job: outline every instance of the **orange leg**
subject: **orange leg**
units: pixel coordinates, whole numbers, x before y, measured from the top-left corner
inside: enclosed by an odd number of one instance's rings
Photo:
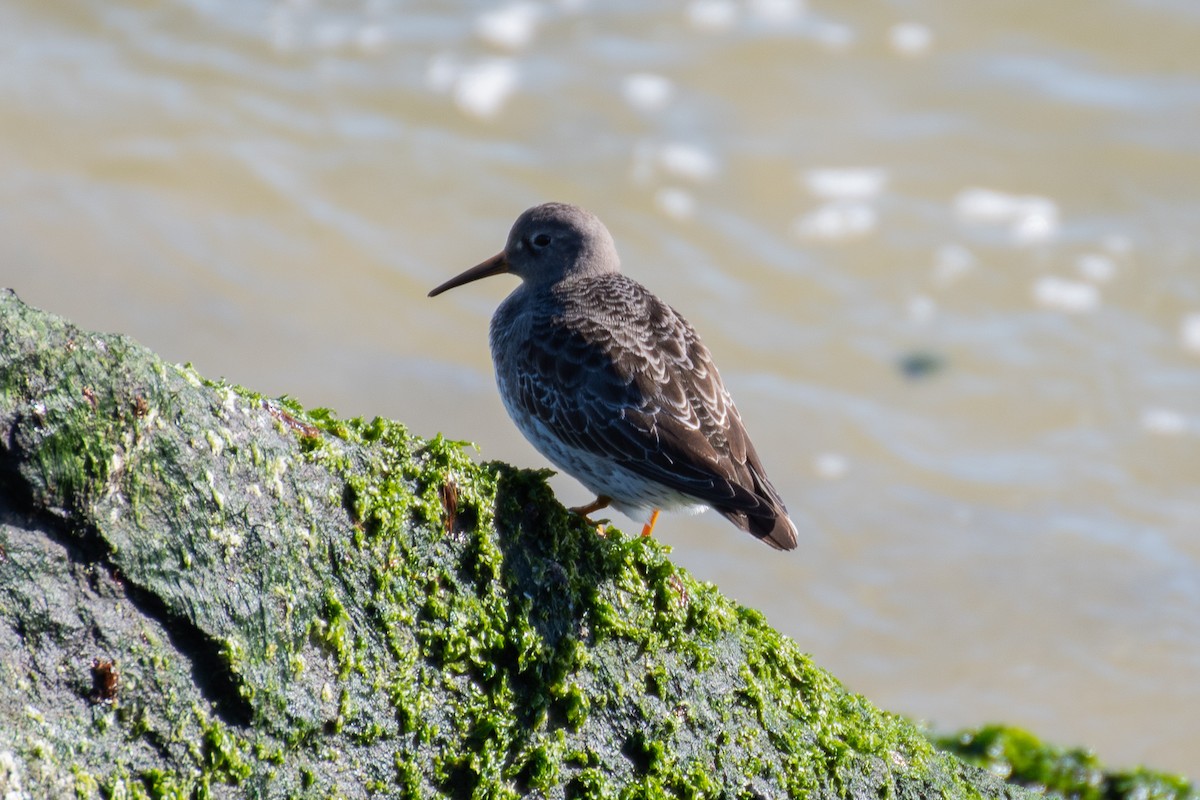
[[[584,506],[570,508],[569,510],[586,518],[592,513],[608,507],[612,502],[611,498],[600,494],[593,502]]]
[[[641,536],[650,536],[653,530],[660,512],[659,509],[654,509],[650,518],[649,522],[644,525]]]

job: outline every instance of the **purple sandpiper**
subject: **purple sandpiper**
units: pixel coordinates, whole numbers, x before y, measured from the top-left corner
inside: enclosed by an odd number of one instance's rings
[[[610,505],[635,519],[649,519],[642,532],[649,535],[660,509],[697,511],[710,507],[776,549],[795,549],[797,531],[767,475],[708,351],[690,324],[677,312],[636,281],[622,274],[614,241],[605,226],[592,213],[570,204],[548,203],[526,210],[514,223],[503,251],[430,291],[430,297],[478,279],[512,272],[523,281],[500,305],[490,323],[490,344],[498,387],[508,413],[529,442],[549,460],[598,495],[594,503],[572,510],[585,515]]]

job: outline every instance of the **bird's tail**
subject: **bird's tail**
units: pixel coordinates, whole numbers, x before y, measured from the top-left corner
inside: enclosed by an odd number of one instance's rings
[[[765,531],[761,533],[752,528],[751,532],[760,537],[765,543],[779,550],[791,550],[796,548],[798,532],[796,527],[790,518],[785,508],[781,505],[768,530],[765,526],[759,529]]]
[[[796,548],[798,532],[782,504],[772,508],[765,507],[749,512],[742,510],[717,510],[740,528],[750,533],[777,550],[791,550]]]
[[[734,507],[714,506],[716,510],[736,525],[778,550],[791,550],[796,548],[798,535],[797,528],[788,515],[787,509],[769,481],[753,470],[755,493],[744,492],[743,502]]]

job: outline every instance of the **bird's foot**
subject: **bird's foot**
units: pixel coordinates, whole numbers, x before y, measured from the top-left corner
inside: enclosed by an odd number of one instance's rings
[[[593,502],[583,506],[569,508],[570,511],[586,518],[593,512],[606,508],[611,504],[612,500],[609,496],[599,495]]]
[[[654,528],[660,512],[659,509],[654,509],[650,518],[650,519],[643,527],[641,535],[644,537],[650,536]]]
[[[581,516],[590,523],[595,524],[595,529],[597,534],[602,537],[606,535],[606,522],[595,523],[589,519],[589,515],[594,512],[608,507],[612,501],[608,496],[600,495],[593,502],[583,506],[569,508],[568,510]]]

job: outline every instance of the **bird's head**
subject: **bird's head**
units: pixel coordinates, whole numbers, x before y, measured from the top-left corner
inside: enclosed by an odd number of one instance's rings
[[[579,207],[563,203],[547,203],[528,209],[518,218],[512,227],[504,250],[491,258],[447,281],[430,292],[431,297],[470,282],[501,273],[513,273],[533,287],[551,286],[566,278],[581,277],[619,271],[619,260],[611,234],[595,215]]]

